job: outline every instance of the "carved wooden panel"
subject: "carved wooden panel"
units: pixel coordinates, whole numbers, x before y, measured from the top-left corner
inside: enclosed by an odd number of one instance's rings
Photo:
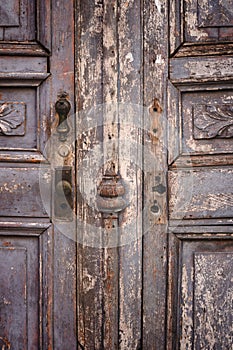
[[[46,80],[50,74],[48,64],[48,51],[45,46],[49,49],[50,45],[50,1],[40,1],[37,5],[35,0],[31,1],[27,0],[12,0],[7,2],[0,1],[0,17],[8,18],[8,22],[2,21],[0,31],[0,63],[1,67],[0,78],[0,105],[1,109],[0,120],[0,159],[10,161],[20,160],[27,161],[39,161],[44,159],[43,150],[48,134],[47,126],[50,113],[49,111],[50,107],[47,102],[48,90],[49,87]],[[42,23],[42,18],[46,19],[46,34],[44,30],[44,22]],[[14,27],[17,22],[18,27]],[[43,95],[43,105],[41,101]]]
[[[233,171],[232,167],[226,168],[207,168],[181,169],[178,171],[169,171],[169,192],[170,198],[169,205],[170,219],[195,219],[226,218],[232,216],[233,206],[232,180],[233,176]]]
[[[184,152],[188,152],[190,154],[200,154],[204,155],[206,154],[233,153],[233,143],[231,138],[233,137],[233,105],[232,90],[227,91],[217,92],[212,91],[189,93],[183,93],[181,97],[182,101],[182,112],[181,110],[182,126],[181,137],[183,141],[183,148]]]
[[[6,1],[0,0],[0,27],[3,29],[0,33],[0,40],[5,41],[29,41],[36,40],[36,19],[35,15],[36,11],[36,0],[10,0]]]
[[[51,311],[48,305],[48,298],[51,303],[51,285],[48,281],[51,277],[47,266],[51,252],[48,240],[52,238],[48,228],[48,223],[26,222],[5,222],[1,219],[0,228],[0,316],[0,349],[21,349],[36,350],[40,348],[46,348],[46,340],[48,336],[48,332],[51,326],[50,321],[47,317]],[[43,335],[41,332],[41,326],[46,324]],[[42,289],[42,283],[44,283],[44,289]],[[42,302],[44,304],[42,309]]]
[[[17,102],[0,102],[0,135],[14,136],[17,135],[23,136],[25,133],[26,111],[26,106],[22,101],[21,103]]]
[[[211,139],[216,137],[223,138],[229,138],[233,137],[233,104],[222,104],[212,105],[208,104],[204,105],[193,105],[193,122],[194,128],[193,133],[194,139]]]
[[[169,245],[169,268],[168,333],[168,349],[231,349],[233,342],[232,332],[233,264],[233,243],[232,227],[223,225],[232,224],[233,198],[232,192],[233,164],[233,100],[232,96],[233,58],[233,16],[232,1],[212,0],[170,0],[170,49],[168,94],[169,158],[168,186],[169,190],[168,200],[170,224]]]
[[[233,152],[233,143],[231,139],[233,136],[233,104],[232,91],[216,92],[206,92],[186,93],[182,94],[182,129],[183,149],[191,154],[210,154],[228,153]]]
[[[170,1],[170,15],[171,53],[180,46],[181,52],[183,48],[179,45],[195,43],[220,42],[233,40],[233,19],[232,2],[229,0],[224,1],[220,0],[177,0],[173,1]],[[209,49],[205,47],[199,52],[202,54]],[[198,48],[192,45],[192,51],[198,50]]]
[[[0,201],[5,204],[1,208],[1,216],[8,216],[20,217],[24,216],[33,217],[47,217],[48,214],[45,210],[40,196],[39,179],[39,169],[35,167],[31,168],[23,167],[8,167],[4,168],[1,168],[0,187]]]
[[[18,0],[13,0],[3,1],[1,0],[0,3],[0,27],[18,27],[20,24],[20,1]]]
[[[0,104],[0,126],[1,130],[0,139],[0,150],[16,150],[18,149],[33,150],[37,149],[37,134],[38,120],[36,100],[36,88],[0,88],[1,99]]]
[[[28,292],[27,288],[28,286],[27,275],[28,271],[27,264],[27,248],[12,246],[10,247],[0,247],[0,267],[1,265],[0,284],[1,287],[0,296],[1,324],[0,328],[2,333],[1,336],[5,338],[7,334],[8,341],[13,345],[17,343],[18,348],[27,349],[27,339],[28,335],[27,328],[27,316],[28,312],[27,308],[28,300]],[[34,270],[31,265],[31,272],[35,274],[39,272]],[[38,291],[34,290],[35,296],[38,295]]]
[[[207,82],[205,86],[197,84],[194,89],[190,83],[185,83],[178,88],[169,83],[169,162],[175,166],[188,165],[209,165],[232,164],[233,160],[233,144],[232,140],[233,134],[233,106],[232,89],[228,86],[211,84],[211,89]]]
[[[207,28],[210,27],[224,27],[233,26],[233,14],[232,1],[230,0],[198,0],[198,6],[197,10],[198,14],[198,26]]]
[[[203,253],[194,253],[194,283],[195,287],[194,292],[194,313],[195,317],[194,332],[195,336],[194,341],[194,348],[201,349],[206,348],[208,343],[212,348],[227,349],[231,347],[233,343],[232,324],[232,310],[233,288],[233,253],[220,253],[216,252],[212,253]]]
[[[48,111],[49,105],[45,104],[47,103],[41,104],[40,111],[38,107],[39,106],[42,92],[46,93],[46,86],[42,84],[39,88],[35,87],[0,87],[0,159],[5,160],[24,160],[31,161],[42,160],[44,159],[43,150],[43,145],[47,139],[47,127],[50,125]],[[46,94],[43,99],[44,103],[46,100]]]
[[[182,350],[189,349],[230,349],[233,343],[232,328],[233,267],[233,250],[232,235],[224,233],[225,234],[210,233],[204,232],[201,234],[192,234],[190,233],[176,234],[175,241],[180,253],[179,260],[181,263],[178,270],[174,269],[172,273],[179,274],[173,277],[173,303],[173,310],[178,317],[177,322],[173,340],[173,348]],[[173,322],[177,319],[174,315]],[[178,284],[174,279],[179,280]]]
[[[0,296],[8,297],[6,304],[0,305],[0,349],[16,349],[29,350],[61,348],[77,348],[76,326],[76,270],[75,266],[76,254],[76,243],[56,231],[54,243],[52,229],[48,229],[50,221],[41,199],[39,184],[39,163],[45,161],[43,150],[51,131],[51,120],[55,119],[53,108],[60,90],[64,89],[69,92],[73,107],[73,95],[74,83],[73,79],[74,55],[73,21],[74,1],[26,0],[0,0],[0,105],[1,111],[0,120],[1,124],[0,141],[0,201],[1,205],[0,214],[0,261],[1,265]],[[51,22],[53,22],[53,36],[51,36]],[[69,165],[74,155],[69,154]],[[61,313],[61,303],[64,311]]]

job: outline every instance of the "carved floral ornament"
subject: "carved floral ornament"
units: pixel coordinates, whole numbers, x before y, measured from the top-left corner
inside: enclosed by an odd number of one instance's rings
[[[15,135],[14,130],[18,128],[19,126],[23,124],[24,120],[24,113],[22,113],[22,107],[25,108],[25,106],[21,103],[16,103],[7,102],[0,104],[0,134],[5,135]]]
[[[194,133],[195,138],[199,139],[200,138],[205,138],[209,139],[217,137],[222,138],[229,138],[233,137],[233,104],[220,104],[218,105],[202,105],[194,106],[194,126],[196,129]],[[202,136],[197,133],[201,130]]]

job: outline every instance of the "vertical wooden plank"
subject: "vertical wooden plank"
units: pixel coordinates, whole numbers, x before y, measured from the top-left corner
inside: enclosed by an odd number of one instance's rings
[[[112,0],[110,1],[104,1],[103,26],[103,113],[103,150],[104,160],[103,173],[109,168],[109,159],[114,165],[116,173],[118,172],[118,105],[118,96],[117,92],[118,84],[118,51],[117,32],[118,0]],[[103,335],[104,339],[104,349],[118,349],[118,288],[119,284],[118,277],[118,239],[112,247],[106,242],[111,242],[111,238],[117,231],[118,220],[109,217],[103,220],[103,226],[106,228],[110,225],[110,229],[106,229],[103,232],[104,253],[103,257],[104,283],[103,299],[104,321]]]
[[[131,164],[129,159],[121,161],[121,156],[126,152],[124,144],[119,139],[123,141],[127,134],[134,123],[134,119],[128,120],[132,125],[126,125],[120,136],[118,129],[118,121],[122,129],[124,122],[123,116],[118,110],[118,102],[125,103],[136,103],[140,105],[141,99],[140,81],[141,55],[141,26],[135,23],[135,18],[140,19],[140,4],[138,0],[136,8],[132,1],[129,8],[127,2],[117,3],[117,1],[105,2],[101,9],[101,2],[87,4],[79,3],[80,43],[78,50],[79,57],[77,62],[79,66],[78,89],[78,108],[86,112],[95,105],[102,102],[103,123],[103,151],[105,162],[109,157],[107,144],[111,140],[110,144],[114,147],[113,158],[116,162],[116,172],[118,168],[118,147],[120,154],[120,172],[128,183],[132,182],[131,189],[134,198],[130,198],[132,204],[120,221],[122,222],[134,212],[140,213],[141,173],[136,170],[136,164],[134,164],[133,177],[128,174]],[[79,303],[79,342],[83,347],[118,349],[118,293],[120,292],[120,326],[122,330],[120,338],[121,348],[132,348],[140,346],[141,336],[140,332],[141,326],[141,241],[136,239],[141,235],[140,214],[138,220],[133,227],[133,242],[120,250],[121,258],[121,278],[122,290],[118,291],[118,241],[112,248],[105,244],[112,233],[105,232],[102,252],[90,247],[80,247],[79,262],[80,280]],[[85,201],[80,201],[78,210],[81,214],[84,222],[90,222],[90,212]],[[90,137],[90,133],[84,131],[91,143],[85,146],[85,152],[89,151],[99,143],[98,135]],[[141,142],[139,132],[137,128],[134,132],[134,143]],[[80,189],[85,188],[85,182],[79,174],[78,185]],[[88,224],[83,235],[83,246],[88,235]],[[92,170],[94,163],[89,163],[89,178],[93,177]],[[77,163],[82,164],[82,155],[80,151]],[[122,239],[120,244],[124,244],[124,229],[122,229]],[[139,164],[141,160],[140,151],[137,150]],[[136,37],[132,40],[132,31],[136,32]],[[95,307],[94,311],[91,300],[95,300]],[[105,170],[107,165],[103,160]],[[92,112],[90,116],[95,117]],[[135,53],[135,58],[131,58]]]
[[[40,325],[40,337],[41,335],[40,344],[41,348],[50,350],[53,349],[53,278],[52,280],[53,272],[53,234],[53,226],[51,225],[48,229],[41,234],[40,239],[40,288],[41,286],[40,295],[40,318],[41,316]]]
[[[55,225],[54,240],[54,325],[54,349],[64,349],[68,348],[76,349],[77,340],[76,337],[76,242],[68,238],[65,234],[58,231]],[[52,0],[52,26],[53,30],[52,39],[52,53],[50,65],[51,69],[52,84],[51,99],[51,110],[54,119],[55,115],[54,107],[59,92],[65,91],[69,94],[69,98],[72,106],[71,114],[74,113],[74,4],[73,0],[69,1],[64,0],[60,1]],[[71,157],[67,165],[74,166],[74,158]]]
[[[121,0],[119,3],[119,17],[118,28],[119,44],[119,89],[118,93],[120,105],[119,120],[120,129],[119,134],[119,170],[123,180],[129,193],[129,204],[120,217],[120,224],[119,273],[119,311],[120,315],[119,320],[119,349],[137,349],[141,348],[141,311],[142,277],[141,273],[142,265],[142,224],[141,220],[142,210],[142,122],[139,115],[142,102],[142,87],[141,83],[142,71],[142,39],[141,4],[140,0],[130,1]],[[125,237],[128,236],[127,243]]]
[[[156,160],[153,164],[150,171],[145,178],[145,185],[144,189],[145,197],[144,202],[147,214],[147,222],[144,221],[144,227],[150,223],[150,226],[144,236],[143,265],[143,348],[152,350],[165,348],[166,282],[166,253],[167,235],[166,231],[167,227],[166,192],[160,193],[155,189],[158,184],[166,188],[166,146],[164,142],[166,134],[166,88],[167,52],[167,11],[168,5],[166,0],[161,0],[155,1],[143,0],[144,22],[144,50],[144,105],[150,108],[147,122],[149,131],[148,137],[144,139],[146,149],[149,149],[154,156]]]
[[[173,54],[176,49],[182,44],[184,39],[183,28],[184,27],[183,22],[183,15],[182,17],[183,9],[183,1],[175,0],[171,0],[169,3],[169,10],[170,14],[169,19],[169,26],[170,46],[170,54]]]
[[[102,245],[101,230],[98,226],[98,222],[100,215],[93,210],[82,195],[85,192],[88,181],[92,184],[96,181],[98,164],[93,163],[93,159],[88,157],[94,147],[102,149],[101,144],[102,137],[98,135],[102,134],[101,120],[101,116],[99,121],[95,119],[98,109],[97,105],[101,105],[103,101],[103,82],[102,78],[103,72],[102,68],[103,60],[103,0],[93,0],[81,1],[77,2],[76,20],[77,24],[76,31],[77,36],[76,49],[76,98],[78,111],[77,134],[77,186],[78,190],[77,197],[77,213],[80,224],[78,227],[78,249],[77,253],[78,275],[77,285],[78,291],[78,343],[80,348],[85,349],[103,349],[104,318],[103,309],[103,286],[104,282],[103,259],[104,259]],[[95,198],[96,193],[93,189],[92,197]],[[83,165],[84,159],[87,159],[84,167]],[[90,119],[86,118],[89,113]],[[99,128],[95,127],[99,124]]]
[[[178,272],[179,268],[179,264],[181,261],[179,254],[179,250],[181,249],[181,242],[177,238],[175,234],[174,235],[171,229],[169,233],[168,259],[169,268],[168,271],[168,278],[167,309],[167,333],[166,340],[167,350],[171,350],[176,347],[178,348],[179,337],[177,336],[178,332],[177,318],[179,305],[178,300],[178,295],[179,291],[178,286],[179,276]]]

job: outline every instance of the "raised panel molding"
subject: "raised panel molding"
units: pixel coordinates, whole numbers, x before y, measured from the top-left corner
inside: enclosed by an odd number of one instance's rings
[[[0,41],[31,41],[36,40],[36,15],[35,17],[36,9],[36,0],[10,0],[6,1],[0,0],[0,16],[1,26],[3,30],[0,33]]]
[[[33,217],[48,217],[48,214],[44,208],[41,196],[39,184],[39,167],[35,167],[31,168],[23,167],[18,168],[16,167],[10,167],[1,169],[0,186],[0,202],[5,204],[1,211],[1,215],[3,216],[24,217],[22,216]]]
[[[187,44],[190,48],[190,54],[195,56],[196,50],[200,56],[210,54],[211,51],[216,54],[216,48],[211,47],[211,43],[225,43],[225,46],[220,47],[219,54],[222,54],[221,50],[225,52],[231,50],[232,53],[232,45],[228,43],[233,40],[233,20],[232,1],[228,0],[223,1],[219,0],[170,0],[170,18],[169,22],[170,28],[170,52],[172,55],[179,56],[185,55],[187,51]],[[201,50],[197,44],[203,44]]]
[[[46,54],[45,57],[40,56],[18,56],[16,51],[15,56],[11,55],[1,55],[0,58],[1,71],[0,74],[0,86],[38,86],[49,76],[47,64],[48,64]]]
[[[0,160],[10,162],[37,162],[46,161],[44,154],[44,147],[49,137],[48,132],[50,125],[50,110],[51,106],[48,102],[49,98],[50,84],[49,80],[50,72],[49,58],[51,45],[51,4],[50,0],[10,0],[4,2],[0,0],[0,39],[0,63],[1,67],[0,78],[0,105],[12,103],[12,112],[6,115],[6,107],[2,106],[0,117]],[[7,22],[1,21],[1,17],[7,17],[6,13],[14,18],[19,17],[19,26],[15,28],[16,19]],[[21,102],[24,101],[24,108]]]
[[[210,347],[218,349],[227,349],[231,347],[233,342],[232,329],[232,309],[233,287],[233,253],[217,253],[194,253],[194,313],[195,317],[194,322],[194,348],[201,349]]]
[[[183,227],[183,233],[178,233],[179,229],[177,226],[176,233],[172,230],[169,235],[171,251],[169,261],[169,298],[168,302],[171,308],[168,312],[168,327],[174,336],[168,339],[169,348],[184,350],[185,349],[231,349],[233,341],[231,326],[232,322],[233,273],[233,234],[228,231],[228,227],[219,227],[215,226],[209,227],[189,227]]]
[[[233,205],[232,183],[233,173],[233,167],[217,168],[201,167],[203,168],[187,169],[181,169],[178,171],[169,171],[168,177],[169,181],[169,193],[170,197],[169,208],[169,213],[170,219],[182,221],[188,219],[223,219],[232,217]]]
[[[0,257],[1,275],[0,286],[1,293],[0,297],[1,319],[0,323],[1,332],[7,328],[9,333],[8,338],[8,342],[17,345],[19,348],[26,349],[27,345],[28,331],[27,327],[28,319],[28,282],[27,277],[28,273],[27,260],[28,258],[27,249],[23,247],[19,247],[12,245],[10,247],[4,246],[0,248]],[[0,334],[5,337],[7,334]]]
[[[172,82],[178,86],[185,84],[185,83],[190,85],[193,83],[218,82],[222,82],[223,83],[229,80],[232,82],[233,72],[233,56],[222,56],[221,58],[217,56],[211,56],[209,57],[190,57],[174,58],[170,60],[170,78]]]
[[[232,140],[233,134],[233,108],[232,85],[220,80],[220,83],[200,83],[196,84],[188,83],[188,78],[186,83],[178,85],[169,82],[168,87],[168,110],[169,130],[168,145],[169,163],[171,168],[179,168],[185,166],[233,165],[233,144]]]
[[[0,101],[0,135],[13,136],[17,135],[22,137],[25,133],[26,113],[26,105],[22,102],[7,102],[1,103]]]
[[[4,44],[14,46],[19,48],[19,44],[30,46],[35,49],[35,46],[41,47],[38,52],[40,55],[40,51],[49,52],[51,48],[51,5],[50,0],[42,0],[38,1],[34,0],[8,0],[6,1],[0,0],[0,50],[3,43]],[[24,49],[23,54],[27,53]]]
[[[198,0],[198,23],[199,27],[224,27],[233,26],[233,15],[232,0]]]
[[[52,326],[51,322],[52,302],[52,272],[51,268],[53,236],[51,224],[45,220],[34,220],[27,218],[18,220],[14,219],[1,218],[0,223],[0,269],[1,267],[0,300],[1,315],[0,324],[0,349],[48,349],[52,343]]]
[[[0,27],[18,27],[20,24],[19,18],[20,16],[20,1],[18,0],[13,0],[3,1],[1,0],[0,3]]]
[[[41,95],[42,89],[46,90],[46,82],[38,87],[30,86],[8,86],[0,87],[0,94],[1,98],[0,105],[0,160],[15,161],[21,161],[36,162],[45,161],[45,156],[43,151],[45,142],[47,141],[47,130],[44,125],[49,125],[48,114],[39,112],[39,105],[41,105],[45,108],[49,108],[49,105],[40,103],[42,98]]]

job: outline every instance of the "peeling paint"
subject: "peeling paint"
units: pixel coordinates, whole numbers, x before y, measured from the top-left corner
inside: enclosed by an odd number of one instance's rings
[[[132,62],[134,61],[133,55],[130,51],[125,57],[127,61]]]
[[[192,345],[193,325],[193,314],[192,295],[191,295],[189,290],[190,286],[189,282],[190,278],[190,276],[188,276],[188,272],[185,265],[183,265],[182,268],[182,282],[181,286],[182,290],[181,291],[182,295],[181,316],[181,328],[180,349],[183,350],[192,349]],[[193,276],[193,272],[192,270],[192,274]]]
[[[156,56],[155,64],[164,64],[164,59],[161,54],[157,55]]]
[[[161,13],[161,8],[162,4],[161,0],[153,0],[155,1],[155,5],[159,13],[160,15]]]

